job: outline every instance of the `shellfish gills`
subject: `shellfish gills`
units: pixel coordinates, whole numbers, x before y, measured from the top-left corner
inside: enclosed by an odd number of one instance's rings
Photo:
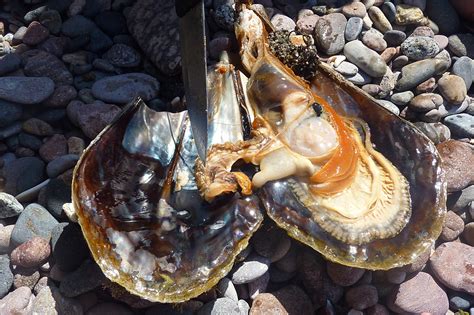
[[[197,154],[186,112],[177,113],[155,112],[147,108],[143,101],[138,99],[125,109],[118,119],[103,131],[85,151],[75,169],[73,181],[73,201],[83,233],[95,260],[108,278],[124,287],[129,291],[151,301],[168,302],[180,302],[197,296],[213,287],[230,270],[238,253],[245,248],[251,235],[259,226],[263,219],[259,209],[259,202],[256,196],[240,197],[236,195],[216,201],[210,204],[202,200],[194,184],[193,167]]]
[[[243,5],[236,26],[236,34],[241,46],[242,64],[250,74],[247,90],[253,116],[253,136],[250,140],[210,147],[205,168],[200,170],[199,177],[204,176],[206,185],[200,190],[208,201],[221,193],[248,189],[250,179],[243,179],[236,174],[232,180],[231,164],[240,159],[260,166],[260,171],[253,176],[252,183],[255,188],[262,187],[259,194],[270,217],[297,239],[321,252],[328,259],[350,266],[374,269],[387,269],[407,264],[434,242],[440,232],[445,209],[445,184],[439,156],[433,144],[420,132],[410,124],[378,106],[372,98],[352,86],[321,64],[312,89],[295,75],[269,52],[265,30],[261,19]],[[225,183],[225,188],[220,191],[213,183]],[[373,139],[376,149],[371,145]]]

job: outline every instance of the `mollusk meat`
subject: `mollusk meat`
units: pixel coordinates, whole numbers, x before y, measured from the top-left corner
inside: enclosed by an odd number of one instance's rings
[[[238,191],[246,195],[257,189],[269,216],[295,238],[313,247],[331,260],[351,266],[375,269],[386,269],[410,263],[415,257],[433,243],[439,234],[445,211],[445,183],[439,157],[434,146],[426,137],[407,122],[381,108],[369,96],[345,81],[323,64],[319,65],[316,77],[310,85],[295,75],[269,51],[264,20],[245,4],[241,6],[236,27],[236,35],[241,47],[242,64],[250,76],[246,87],[247,111],[252,128],[250,140],[220,144],[210,147],[205,163],[198,162],[196,176],[203,198],[209,201],[217,196]],[[233,163],[241,160],[259,166],[259,170],[250,178],[239,172],[232,172]]]
[[[429,247],[440,234],[445,213],[446,187],[440,158],[433,143],[412,125],[378,105],[372,98],[323,64],[318,65],[316,76],[310,84],[298,77],[269,51],[267,40],[268,21],[261,14],[257,15],[248,4],[239,3],[236,29],[243,69],[249,78],[230,65],[226,57],[210,71],[210,102],[208,106],[208,151],[205,161],[198,160],[187,113],[152,112],[139,98],[131,103],[116,120],[101,133],[84,152],[74,171],[72,196],[79,223],[94,258],[107,277],[123,286],[129,291],[152,301],[177,302],[188,300],[208,290],[228,273],[237,257],[263,220],[262,206],[270,217],[291,236],[315,249],[329,260],[350,266],[371,269],[388,269],[408,264]]]

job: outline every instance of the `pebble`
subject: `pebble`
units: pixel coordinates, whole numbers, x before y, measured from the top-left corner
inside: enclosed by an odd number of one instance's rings
[[[416,93],[419,94],[426,93],[430,93],[434,91],[437,87],[436,79],[433,77],[432,77],[427,80],[419,84],[415,89]]]
[[[418,37],[428,37],[432,39],[434,38],[434,33],[432,29],[430,27],[426,26],[417,26],[410,35],[409,38]]]
[[[47,239],[50,238],[52,229],[59,223],[45,208],[38,204],[32,203],[27,206],[19,216],[11,235],[11,245],[16,247],[37,236]]]
[[[444,314],[448,311],[449,305],[448,298],[446,294],[443,290],[434,280],[430,275],[424,272],[420,272],[412,278],[397,286],[393,290],[387,303],[389,308],[396,313],[419,313],[428,312],[432,314]]]
[[[425,21],[424,18],[423,11],[419,8],[406,5],[398,5],[397,4],[396,9],[395,23],[399,25],[406,25],[419,24]]]
[[[373,6],[368,9],[368,14],[374,24],[375,29],[376,28],[383,33],[392,30],[392,26],[390,22],[379,7],[375,6]]]
[[[39,266],[43,264],[48,258],[51,252],[49,241],[43,238],[39,237],[34,237],[24,243],[23,243],[14,249],[11,254],[11,261],[13,265],[18,265],[26,268],[30,268]]]
[[[63,216],[63,205],[71,201],[71,189],[69,181],[67,185],[62,179],[58,178],[54,178],[46,185],[45,190],[45,198],[44,203],[49,212],[59,219]]]
[[[26,44],[30,46],[34,46],[39,44],[48,38],[49,34],[49,30],[40,23],[36,21],[32,21],[34,22],[31,22],[23,36],[22,40],[24,44]]]
[[[33,290],[33,289],[37,283],[40,277],[40,275],[39,271],[38,271],[33,268],[22,268],[18,266],[16,266],[14,272],[13,288],[16,289],[20,287],[27,287]]]
[[[367,11],[365,5],[360,2],[352,2],[352,3],[344,5],[342,8],[342,12],[348,19],[352,17],[357,17],[362,18],[366,15]]]
[[[361,285],[359,286],[352,287],[346,292],[345,297],[346,303],[351,307],[356,310],[364,310],[377,304],[378,300],[378,295],[377,288],[371,285]]]
[[[24,72],[27,76],[34,77],[38,77],[42,76],[49,77],[56,85],[64,84],[68,85],[73,83],[73,79],[72,75],[69,71],[65,65],[59,58],[52,54],[45,52],[41,52],[32,57],[28,58],[24,67]]]
[[[6,296],[0,300],[0,314],[31,314],[31,308],[32,302],[34,298],[31,291],[28,287],[21,287],[11,292]]]
[[[265,293],[257,295],[253,302],[250,310],[250,314],[313,314],[314,310],[311,301],[304,291],[294,285],[289,285],[273,293]]]
[[[466,188],[461,191],[461,192],[454,194],[451,195],[449,201],[449,208],[456,212],[460,212],[461,211],[465,208],[471,205],[471,202],[473,206],[474,204],[474,185]]]
[[[381,7],[381,9],[388,21],[391,23],[395,21],[396,13],[396,9],[395,5],[391,2],[384,2]]]
[[[43,161],[35,157],[22,157],[8,163],[8,168],[3,168],[3,177],[7,180],[3,191],[12,195],[16,195],[42,182],[44,178],[45,170],[44,172],[45,165]]]
[[[470,57],[463,56],[458,59],[453,65],[452,69],[452,73],[462,78],[464,81],[467,91],[470,88],[473,80],[474,74],[474,70],[473,61]]]
[[[393,58],[399,54],[399,50],[393,47],[387,47],[380,55],[382,59],[383,59],[386,64],[389,64],[392,60]]]
[[[403,106],[409,103],[414,97],[414,93],[410,91],[406,91],[404,92],[394,93],[390,98],[391,102],[392,102],[398,106]]]
[[[448,127],[439,122],[431,123],[421,122],[417,122],[416,121],[415,126],[423,132],[432,141],[436,144],[438,144],[451,138],[451,133]]]
[[[21,104],[36,104],[40,103],[49,97],[54,92],[54,83],[49,77],[28,77],[10,76],[8,77],[0,77],[0,99]]]
[[[219,282],[217,286],[217,291],[220,295],[221,297],[225,297],[233,300],[237,302],[238,302],[238,297],[237,292],[232,282],[229,278],[222,278]]]
[[[438,54],[439,50],[439,46],[434,39],[426,36],[415,36],[413,37],[409,37],[402,43],[400,47],[402,53],[408,57],[413,60],[421,60],[429,58],[432,58]]]
[[[469,309],[470,305],[470,302],[467,300],[459,296],[454,296],[449,299],[449,304],[451,309],[458,310],[465,310]]]
[[[343,61],[340,65],[334,68],[335,70],[343,75],[348,76],[353,76],[357,74],[358,72],[358,67],[353,64],[349,62]]]
[[[339,53],[344,47],[345,42],[344,35],[345,30],[347,22],[346,18],[343,14],[339,13],[332,13],[320,18],[317,22],[315,27],[314,34],[316,45],[319,50],[328,55],[333,55]]]
[[[367,47],[374,50],[378,52],[384,51],[387,47],[387,43],[386,42],[383,38],[383,36],[380,32],[375,29],[370,29],[364,33],[361,40]]]
[[[32,314],[64,314],[79,315],[84,314],[83,309],[79,301],[69,298],[64,297],[60,292],[58,288],[52,283],[49,283],[38,292],[36,297],[33,301],[32,306]],[[101,313],[104,314],[109,314],[107,313]]]
[[[357,39],[360,34],[362,30],[363,24],[363,20],[359,17],[351,17],[347,22],[345,29],[344,35],[347,42],[352,41]]]
[[[458,242],[448,242],[440,245],[430,259],[430,266],[435,276],[446,286],[456,291],[463,291],[474,295],[474,273],[470,272],[474,258],[474,247]]]
[[[276,30],[281,31],[294,31],[294,30],[296,26],[295,22],[289,17],[283,14],[275,14],[271,19],[271,23],[272,23]]]
[[[141,73],[129,73],[125,74],[104,78],[95,82],[92,87],[92,92],[95,98],[99,99],[105,102],[124,104],[133,100],[136,96],[140,96],[144,101],[148,101],[157,97],[159,92],[160,84],[155,78],[149,75]]]
[[[123,44],[114,44],[103,56],[104,59],[108,61],[113,65],[120,67],[129,68],[137,67],[141,61],[141,57],[139,52],[133,48],[127,45]]]
[[[364,269],[355,268],[353,267],[349,267],[331,262],[327,262],[327,272],[329,276],[334,283],[344,287],[353,285],[362,277],[365,271]]]
[[[409,90],[415,87],[419,84],[425,81],[433,76],[438,73],[446,67],[446,61],[434,58],[432,59],[427,59],[414,62],[405,66],[401,70],[401,74],[395,88],[399,91],[404,91]]]
[[[311,14],[313,15],[304,16],[298,19],[296,23],[296,27],[298,30],[304,34],[308,35],[312,35],[313,32],[315,28],[316,24],[319,19],[319,16],[315,14]]]
[[[452,115],[445,118],[444,123],[451,130],[452,134],[458,138],[474,138],[474,116],[470,114],[462,113],[460,114]]]
[[[75,15],[64,21],[61,28],[61,32],[68,37],[73,38],[83,35],[88,35],[95,27],[94,22],[87,18],[81,15]]]
[[[384,33],[384,40],[386,41],[388,46],[393,47],[399,46],[406,38],[406,34],[404,32],[397,30],[391,30]]]
[[[8,292],[13,283],[13,275],[10,268],[10,260],[8,256],[9,255],[0,255],[0,298],[3,298]],[[3,299],[1,300],[0,301],[0,311],[2,307],[2,303]]]
[[[455,140],[448,140],[436,146],[441,156],[446,174],[446,179],[449,192],[459,191],[474,183],[474,175],[471,171],[466,173],[466,170],[470,169],[470,165],[474,165],[474,150],[469,144]]]
[[[0,75],[2,75],[15,71],[20,68],[21,60],[21,59],[18,54],[12,53],[14,54],[8,54],[4,56],[0,57]]]
[[[410,101],[409,105],[410,109],[416,112],[427,112],[433,109],[437,109],[440,105],[442,105],[444,100],[443,99],[441,95],[434,93],[424,93],[416,96]]]
[[[460,217],[455,213],[452,211],[448,211],[445,218],[441,235],[442,240],[447,241],[453,241],[463,232],[464,226],[464,222],[461,217]]]
[[[59,157],[67,154],[67,141],[64,135],[60,134],[55,134],[47,139],[39,149],[39,154],[44,161],[50,162]]]
[[[71,155],[81,155],[83,151],[85,148],[85,143],[83,139],[78,137],[73,136],[69,138],[68,139],[68,154]]]
[[[62,23],[62,19],[60,14],[58,11],[54,10],[47,10],[43,12],[42,12],[39,17],[39,21],[42,25],[48,29],[50,33],[54,34],[58,34],[61,30]]]
[[[469,33],[465,34],[457,34],[449,36],[448,41],[448,47],[451,52],[458,57],[467,56],[472,59],[474,58],[474,35]]]
[[[438,88],[440,92],[449,103],[457,104],[461,104],[465,100],[467,93],[466,86],[463,79],[456,75],[451,75],[443,75],[438,81]]]
[[[462,237],[465,241],[465,243],[471,246],[474,246],[474,222],[471,222],[465,225],[464,230],[462,234]],[[473,218],[472,214],[472,210],[471,213],[471,218]],[[472,204],[471,207],[472,209]]]
[[[10,253],[10,240],[14,225],[12,224],[13,225],[8,225],[6,226],[0,225],[0,254]]]
[[[0,219],[8,218],[18,216],[23,210],[23,206],[16,200],[14,196],[11,195],[3,192],[0,192]]]
[[[84,240],[80,227],[76,224],[70,223],[59,223],[51,232],[52,236],[51,243],[53,255],[57,266],[63,271],[68,272],[77,269],[89,255],[89,251],[87,245]],[[232,295],[232,287],[235,289],[232,283],[227,284],[226,290],[222,291],[228,295]],[[221,280],[223,283],[227,280]]]
[[[446,48],[447,48],[449,41],[448,37],[447,37],[443,35],[436,35],[435,34],[434,39],[438,45],[440,51],[441,51]]]
[[[105,280],[105,276],[95,262],[89,260],[84,261],[80,267],[74,271],[66,275],[62,280],[59,287],[60,291],[64,296],[69,297],[75,297],[82,294],[92,290],[102,285]]]
[[[57,87],[56,87],[53,93],[48,99],[43,102],[43,105],[50,107],[56,107],[54,108],[62,107],[66,107],[68,103],[72,100],[77,97],[77,92],[75,88],[73,86],[69,85],[61,85]]]
[[[232,280],[234,284],[242,284],[251,282],[262,276],[266,272],[267,272],[269,267],[270,261],[269,259],[264,257],[255,255],[255,256],[247,258],[243,263],[238,266],[232,275]]]
[[[110,104],[106,104],[100,101],[96,101],[91,104],[83,104],[80,102],[72,102],[68,105],[67,112],[68,116],[72,122],[77,124],[81,129],[85,135],[91,139],[95,138],[98,134],[101,131],[119,114],[121,110],[118,106]]]
[[[364,45],[361,41],[356,40],[346,44],[344,47],[344,54],[347,58],[347,59],[353,63],[369,75],[373,77],[381,77],[385,74],[387,70],[387,66],[381,57],[373,50]]]
[[[62,173],[69,169],[73,168],[77,162],[79,158],[80,157],[76,154],[68,154],[57,157],[53,160],[47,164],[46,171],[48,177],[53,178],[57,177],[58,176]]]
[[[450,35],[457,32],[460,27],[460,22],[459,17],[455,10],[452,6],[449,0],[440,0],[438,1],[427,1],[426,13],[432,21],[438,25],[440,32],[446,35]]]
[[[368,83],[372,82],[372,78],[367,74],[364,72],[360,70],[359,71],[359,72],[353,76],[346,76],[345,78],[350,82],[356,85],[360,86],[370,84]]]
[[[383,107],[391,112],[396,115],[399,115],[400,113],[400,109],[393,103],[387,100],[377,100],[377,103],[381,105]]]
[[[241,315],[241,314],[238,302],[226,297],[222,298],[219,298],[204,305],[197,313],[199,315],[224,314],[235,315]]]
[[[175,13],[174,3],[167,0],[144,0],[137,1],[127,15],[127,25],[131,34],[148,57],[159,70],[166,75],[171,76],[177,75],[181,73],[180,61],[181,62],[179,41],[178,18]],[[162,12],[162,14],[148,14],[151,12]],[[151,42],[150,38],[155,38]]]
[[[24,131],[33,135],[40,136],[48,136],[53,135],[54,131],[52,127],[52,126],[40,119],[36,118],[31,118],[22,123],[22,128]]]

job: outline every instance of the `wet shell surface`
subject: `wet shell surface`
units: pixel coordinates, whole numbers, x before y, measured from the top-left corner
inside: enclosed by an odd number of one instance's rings
[[[196,152],[186,112],[176,113],[154,112],[138,99],[124,110],[120,117],[100,134],[85,151],[75,170],[73,182],[73,201],[83,233],[95,260],[108,278],[124,287],[131,292],[152,301],[169,302],[183,301],[195,297],[211,288],[229,272],[238,253],[247,246],[249,238],[263,220],[257,196],[240,197],[236,195],[209,203],[203,201],[195,187],[192,173]]]

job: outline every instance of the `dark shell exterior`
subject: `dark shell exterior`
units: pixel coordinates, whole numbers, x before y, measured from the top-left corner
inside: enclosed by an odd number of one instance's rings
[[[263,218],[259,208],[258,196],[243,197],[235,196],[208,204],[202,201],[197,190],[184,186],[179,189],[174,184],[173,179],[186,151],[181,145],[193,142],[186,113],[176,114],[150,111],[139,98],[126,108],[117,120],[104,130],[85,151],[75,169],[73,181],[73,202],[83,233],[95,260],[108,278],[124,287],[131,292],[152,301],[167,302],[179,302],[195,297],[211,288],[229,272],[238,254],[247,246],[250,236],[257,230]],[[178,135],[154,128],[161,125],[177,131]],[[135,148],[133,155],[123,147]],[[189,161],[194,160],[196,156],[190,156]],[[166,158],[160,152],[169,154]],[[180,145],[175,146],[176,140]]]
[[[349,266],[370,269],[389,269],[408,264],[430,247],[440,234],[446,210],[446,185],[444,172],[441,166],[441,160],[434,144],[420,131],[410,123],[395,115],[376,103],[374,99],[363,91],[345,80],[326,65],[320,64],[312,84],[313,91],[324,98],[342,116],[359,118],[368,123],[371,131],[371,139],[376,149],[392,162],[409,181],[412,201],[412,215],[406,227],[394,238],[373,241],[363,245],[349,245],[337,240],[326,232],[311,219],[311,214],[302,205],[292,191],[288,180],[281,180],[267,183],[259,193],[269,216],[293,237],[310,246],[332,261]]]

